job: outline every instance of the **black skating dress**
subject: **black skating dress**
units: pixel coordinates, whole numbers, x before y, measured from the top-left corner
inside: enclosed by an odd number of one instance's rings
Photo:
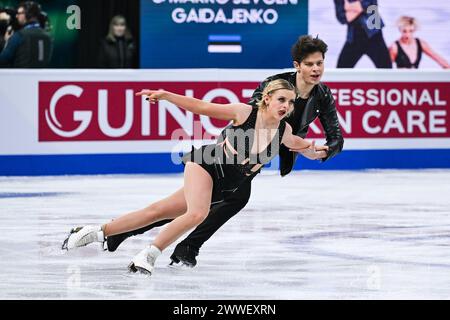
[[[190,161],[197,163],[209,173],[213,181],[212,204],[223,202],[227,195],[233,192],[238,192],[238,187],[245,181],[252,178],[260,172],[260,165],[264,165],[268,163],[278,154],[286,124],[285,120],[281,120],[277,132],[272,140],[265,150],[257,154],[250,153],[253,145],[258,108],[254,106],[249,116],[243,124],[237,126],[229,125],[221,132],[216,143],[211,145],[205,145],[198,149],[192,148],[192,151],[183,157],[183,163]]]
[[[397,68],[402,68],[417,69],[421,60],[423,49],[420,41],[417,37],[416,39],[417,47],[417,57],[415,62],[413,63],[408,56],[401,46],[399,41],[395,41],[398,48],[398,52],[395,61]]]

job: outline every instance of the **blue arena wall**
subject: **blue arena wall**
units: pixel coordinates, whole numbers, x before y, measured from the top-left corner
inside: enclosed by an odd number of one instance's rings
[[[179,173],[183,171],[183,165],[173,164],[169,153],[154,153],[150,154],[100,154],[76,155],[0,156],[0,176],[7,176],[72,175],[93,174],[154,174]],[[429,169],[450,168],[450,150],[436,150],[358,150],[344,151],[330,160],[323,163],[306,159],[300,156],[295,165],[294,170],[353,170],[376,169]],[[279,159],[274,159],[275,165]]]

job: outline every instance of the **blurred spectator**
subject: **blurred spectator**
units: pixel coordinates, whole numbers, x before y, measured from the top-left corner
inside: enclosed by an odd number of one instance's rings
[[[370,58],[377,68],[392,68],[392,64],[389,56],[389,52],[383,37],[382,30],[384,23],[380,18],[380,28],[372,28],[368,26],[370,16],[367,10],[369,6],[377,6],[377,0],[334,0],[337,18],[340,23],[348,25],[347,32],[347,39],[341,52],[338,59],[337,68],[353,68],[365,53]]]
[[[417,20],[413,17],[403,16],[398,19],[397,25],[401,34],[400,38],[391,45],[389,49],[392,62],[395,62],[397,68],[418,68],[421,60],[422,53],[426,54],[432,59],[438,63],[443,68],[450,68],[449,63],[442,57],[431,49],[428,43],[421,39],[414,37],[414,34],[418,27]]]
[[[110,22],[108,35],[102,40],[100,47],[98,66],[102,68],[135,68],[134,61],[134,57],[136,53],[136,50],[133,38],[127,26],[125,17],[121,15],[115,15]]]
[[[16,16],[18,24],[22,27],[20,30],[10,33],[6,32],[4,39],[6,43],[0,55],[0,66],[4,66],[18,68],[43,68],[48,66],[51,59],[53,45],[51,37],[45,30],[41,28],[40,22],[41,16],[41,8],[39,4],[33,1],[26,1],[19,5]]]

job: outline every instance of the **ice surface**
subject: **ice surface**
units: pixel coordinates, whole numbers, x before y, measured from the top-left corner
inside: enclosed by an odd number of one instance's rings
[[[182,175],[88,176],[39,177],[0,177],[0,299],[297,299],[395,299],[399,298],[450,299],[450,171],[418,171],[298,172],[283,178],[270,173],[256,178],[251,199],[247,207],[218,231],[202,248],[195,268],[176,270],[167,267],[174,245],[165,250],[157,262],[154,276],[150,279],[140,275],[129,275],[126,268],[131,258],[152,240],[157,230],[128,240],[114,253],[102,252],[97,244],[69,252],[60,251],[60,246],[70,228],[79,225],[103,223],[119,215],[140,208],[173,192],[182,184]]]

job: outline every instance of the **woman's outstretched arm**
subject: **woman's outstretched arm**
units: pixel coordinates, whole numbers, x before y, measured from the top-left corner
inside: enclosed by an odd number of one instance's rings
[[[151,103],[155,103],[159,100],[166,100],[186,110],[196,114],[203,115],[222,120],[231,120],[238,124],[244,116],[244,120],[248,115],[249,111],[251,111],[251,106],[242,103],[220,104],[203,101],[195,98],[185,96],[162,90],[143,90],[135,94],[138,96],[148,96]]]
[[[282,142],[287,148],[292,149],[296,149],[296,150],[309,148],[312,144],[312,143],[306,140],[295,135],[294,136],[292,132],[292,128],[287,122],[286,124],[286,128],[283,135]]]
[[[288,148],[292,151],[296,152],[300,152],[309,159],[318,159],[323,158],[327,156],[328,146],[316,146],[314,140],[310,142],[293,134],[292,131],[292,127],[286,123],[286,128],[282,139],[282,143]]]
[[[428,43],[423,40],[420,40],[421,42],[424,53],[428,55],[432,59],[438,63],[441,67],[446,69],[450,68],[450,64],[441,56],[432,49]]]

